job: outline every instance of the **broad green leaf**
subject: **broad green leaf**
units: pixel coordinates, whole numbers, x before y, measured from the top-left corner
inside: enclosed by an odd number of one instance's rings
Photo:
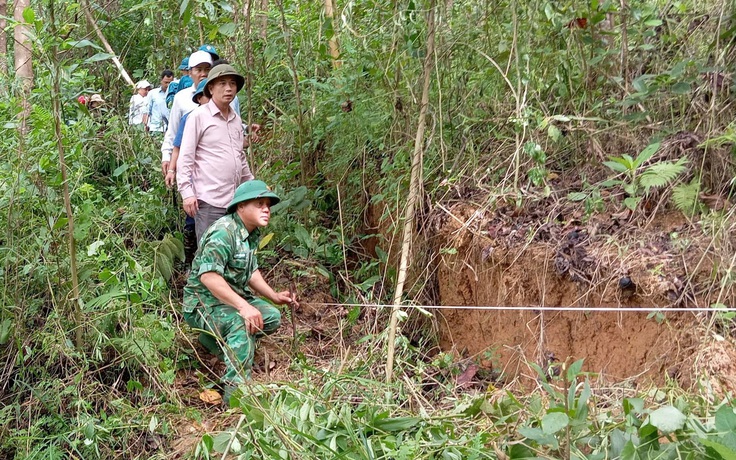
[[[629,197],[624,200],[624,205],[629,209],[633,211],[636,210],[637,206],[640,199],[641,198]]]
[[[572,363],[567,370],[567,378],[568,382],[573,382],[579,374],[581,372],[584,360],[580,359]]]
[[[605,165],[615,172],[624,173],[629,171],[629,168],[621,162],[617,161],[613,160],[615,161],[606,161],[602,163]]]
[[[659,150],[661,143],[657,142],[649,145],[644,149],[640,153],[637,157],[634,163],[635,168],[637,168],[648,160]]]
[[[179,16],[184,26],[188,25],[191,19],[192,13],[192,2],[189,0],[182,0],[180,7]]]
[[[274,233],[272,232],[261,238],[260,243],[259,241],[258,249],[262,249],[267,246],[269,242],[273,239],[274,235]]]
[[[569,419],[568,415],[562,412],[552,412],[547,414],[543,417],[541,422],[542,428],[543,433],[548,434],[553,434],[567,427],[569,423]]]
[[[561,137],[561,131],[554,125],[549,124],[547,133],[548,135],[552,141],[557,142]]]
[[[709,439],[701,439],[700,442],[705,446],[715,450],[718,455],[724,460],[736,460],[736,451],[728,447],[713,440]]]
[[[12,318],[7,318],[0,323],[0,345],[5,345],[9,341],[10,335],[13,329],[13,322]]]
[[[639,93],[647,93],[649,89],[647,82],[650,76],[648,75],[642,75],[632,81],[632,87]]]
[[[419,423],[421,419],[417,417],[395,417],[393,418],[378,419],[373,421],[371,425],[378,430],[390,433],[405,431],[411,429]]]
[[[96,255],[100,247],[101,247],[106,243],[102,240],[97,240],[88,246],[87,253],[89,257]]]
[[[693,86],[689,83],[683,82],[679,82],[674,84],[671,88],[672,93],[681,95],[686,94],[687,94],[691,91],[692,87]]]
[[[113,171],[113,177],[117,177],[119,176],[129,169],[130,165],[128,163],[124,163],[124,164],[120,166]]]
[[[233,434],[232,432],[222,432],[214,437],[212,441],[212,449],[218,452],[224,452],[230,442],[231,438],[232,438]]]
[[[114,57],[114,55],[108,53],[100,52],[88,58],[83,62],[87,63],[91,63],[105,60],[110,59]]]
[[[651,19],[644,22],[644,24],[648,27],[657,27],[662,25],[663,24],[662,20],[658,19]]]
[[[644,400],[640,398],[625,398],[623,401],[624,414],[629,415],[630,413],[639,414],[643,413],[644,408]]]
[[[649,415],[649,423],[657,428],[661,431],[666,434],[682,429],[686,421],[686,416],[676,408],[672,406],[665,406],[656,410]]]
[[[32,8],[28,7],[23,10],[22,15],[22,16],[26,23],[30,24],[34,23],[35,19],[35,14]],[[3,33],[5,33],[4,30]]]
[[[102,51],[103,49],[89,40],[83,39],[85,40],[73,41],[67,41],[66,44],[72,47],[77,48],[91,47],[98,50]]]
[[[716,429],[720,432],[736,432],[736,414],[731,406],[725,404],[719,408],[715,415],[715,421]]]
[[[527,427],[523,426],[518,429],[519,434],[542,445],[552,446],[553,448],[557,448],[558,442],[556,438],[550,434],[544,433],[542,429],[531,427]]]
[[[237,25],[232,22],[221,25],[218,29],[218,32],[223,35],[227,37],[232,37],[234,36],[237,29]]]

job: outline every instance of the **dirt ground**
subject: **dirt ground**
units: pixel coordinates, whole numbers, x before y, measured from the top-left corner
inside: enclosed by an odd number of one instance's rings
[[[732,389],[736,380],[736,350],[730,331],[719,330],[712,314],[699,312],[667,312],[670,307],[707,307],[712,302],[697,283],[708,275],[693,274],[695,262],[705,260],[706,251],[694,240],[683,246],[673,244],[673,236],[693,231],[680,213],[670,213],[649,220],[642,232],[629,222],[620,223],[609,215],[588,221],[544,223],[542,219],[507,212],[485,213],[465,204],[458,204],[438,220],[438,241],[455,251],[437,251],[440,255],[437,274],[439,302],[445,306],[604,307],[621,309],[615,312],[534,310],[521,311],[443,310],[439,324],[441,346],[490,369],[505,382],[536,378],[536,372],[524,363],[535,362],[543,369],[552,369],[562,363],[585,358],[584,371],[594,373],[601,382],[626,382],[634,387],[674,380],[684,387],[707,383],[717,394]],[[626,311],[627,307],[645,307],[661,309],[660,313]]]

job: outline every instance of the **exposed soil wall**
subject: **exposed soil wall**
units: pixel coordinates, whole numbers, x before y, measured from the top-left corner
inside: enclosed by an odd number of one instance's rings
[[[687,386],[695,384],[701,371],[719,375],[718,390],[736,389],[733,383],[736,353],[728,336],[723,340],[710,329],[710,315],[693,312],[667,312],[667,307],[699,305],[697,295],[688,292],[682,281],[682,257],[671,257],[665,245],[649,244],[664,234],[682,229],[682,219],[669,217],[650,227],[647,242],[635,237],[625,245],[612,236],[592,238],[590,226],[562,226],[550,230],[551,237],[539,239],[540,227],[535,230],[504,228],[502,220],[476,218],[475,225],[467,225],[476,211],[461,205],[452,210],[453,216],[442,220],[436,240],[454,251],[439,251],[437,278],[441,305],[477,306],[617,307],[621,312],[518,311],[446,310],[439,317],[441,347],[475,359],[484,366],[499,372],[504,380],[537,376],[525,363],[534,362],[546,369],[555,363],[585,358],[584,370],[596,373],[606,381],[629,380],[634,384],[654,381],[661,384],[668,376]],[[662,315],[626,311],[627,307],[662,307]],[[718,350],[708,350],[713,337],[719,337]],[[521,237],[513,240],[517,229]]]

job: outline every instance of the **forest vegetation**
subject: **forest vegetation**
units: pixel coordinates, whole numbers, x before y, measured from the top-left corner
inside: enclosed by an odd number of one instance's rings
[[[632,263],[660,215],[675,214],[684,224],[664,237],[685,275],[653,306],[706,307],[694,329],[704,341],[733,344],[736,289],[736,122],[736,2],[724,0],[395,0],[234,0],[0,1],[0,419],[0,459],[170,459],[174,458],[353,459],[736,459],[736,419],[733,386],[714,389],[706,373],[689,373],[687,386],[664,371],[647,384],[603,381],[580,358],[526,363],[526,375],[509,379],[491,365],[493,352],[471,356],[441,346],[442,313],[410,307],[439,304],[438,266],[453,256],[470,267],[457,239],[438,230],[453,219],[487,239],[492,228],[497,240],[526,247],[551,228],[582,228],[600,221],[617,223],[615,263]],[[262,141],[247,151],[252,170],[282,196],[259,252],[260,263],[278,286],[295,282],[305,310],[285,313],[283,332],[261,346],[254,383],[241,389],[228,408],[205,401],[217,384],[216,372],[179,313],[184,274],[181,199],[161,179],[159,142],[127,124],[127,105],[135,79],[154,81],[163,69],[172,68],[203,43],[212,43],[247,79],[240,96],[242,120],[262,124]],[[576,265],[572,255],[558,272],[578,284],[594,281],[596,267]],[[511,220],[511,227],[473,227],[465,219],[482,214]],[[97,93],[105,97],[104,115],[95,117],[77,97]],[[665,278],[666,264],[646,269]],[[668,322],[662,312],[640,321]]]

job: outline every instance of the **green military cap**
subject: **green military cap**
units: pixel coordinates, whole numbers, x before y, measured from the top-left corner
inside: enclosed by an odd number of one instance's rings
[[[242,184],[237,188],[233,198],[226,211],[229,214],[235,212],[236,208],[239,203],[255,199],[266,197],[271,198],[271,205],[277,204],[281,199],[273,192],[270,189],[265,182],[258,180],[250,180]]]

